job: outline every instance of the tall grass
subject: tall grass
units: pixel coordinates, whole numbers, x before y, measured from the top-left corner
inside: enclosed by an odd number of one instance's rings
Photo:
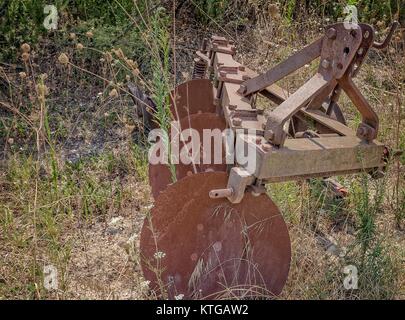
[[[105,225],[113,214],[121,214],[129,207],[135,207],[135,235],[139,234],[139,226],[149,211],[147,179],[147,144],[141,134],[136,145],[132,140],[133,132],[143,130],[129,102],[125,81],[134,81],[151,94],[157,105],[156,122],[168,132],[170,123],[169,95],[175,82],[172,77],[177,71],[171,60],[175,55],[170,32],[173,22],[169,13],[154,2],[112,1],[83,1],[65,6],[64,0],[56,5],[65,14],[60,23],[65,28],[48,36],[42,28],[41,1],[9,1],[10,6],[14,6],[0,24],[5,31],[0,33],[13,50],[0,58],[18,62],[20,69],[11,71],[1,64],[0,76],[2,80],[0,99],[0,139],[4,158],[0,164],[0,251],[1,255],[0,298],[64,298],[71,292],[72,256],[78,244],[90,256],[97,245],[81,235],[96,225]],[[290,228],[293,250],[290,278],[281,298],[367,299],[388,299],[400,296],[402,278],[401,261],[404,257],[401,228],[405,217],[405,197],[403,173],[405,155],[391,160],[385,179],[376,181],[365,175],[338,178],[349,190],[349,198],[337,200],[326,191],[319,180],[301,183],[292,182],[268,186],[271,197],[278,205]],[[380,56],[373,55],[365,65],[366,70],[360,77],[362,89],[381,115],[381,139],[388,144],[395,140],[395,148],[400,149],[405,146],[402,111],[404,102],[402,78],[392,76],[404,65],[399,54],[387,52]],[[228,27],[241,49],[240,55],[251,66],[264,70],[283,58],[303,42],[301,35],[313,36],[316,30],[300,28],[300,34],[291,23],[297,1],[278,1],[282,25],[262,30],[248,30],[245,34]],[[216,27],[207,33],[216,33],[219,24],[223,33],[227,24],[234,26],[228,19],[237,4],[256,3],[258,8],[269,3],[265,1],[195,1],[205,13],[195,21]],[[77,140],[97,144],[109,133],[114,136],[97,150],[70,159],[63,153],[67,144]],[[362,1],[357,4],[362,8],[368,5],[370,17],[389,21],[398,9],[397,1],[387,1],[373,10],[376,2]],[[55,292],[50,292],[43,287],[43,266],[54,264],[59,271],[60,288]],[[357,266],[359,276],[359,290],[346,290],[343,286],[344,275],[343,268],[348,265]],[[309,11],[315,10],[319,16],[341,16],[330,2],[314,2]],[[20,44],[27,41],[38,41],[40,34],[47,38],[41,43],[45,49],[32,45],[33,52],[26,61],[21,59]],[[342,105],[353,128],[360,119],[350,102],[343,97]],[[285,80],[286,87],[294,88],[303,75]],[[62,52],[68,57],[67,63],[55,61]],[[34,4],[38,6],[30,11],[38,14],[37,18],[29,16],[27,10]],[[245,5],[237,15],[248,15],[250,7]],[[133,248],[135,274],[139,258]],[[43,64],[48,76],[44,76],[36,64]],[[79,97],[86,94],[90,97],[83,105]],[[114,135],[117,131],[125,131],[125,137]],[[8,31],[13,24],[18,24],[14,31]],[[271,40],[272,46],[263,40]]]

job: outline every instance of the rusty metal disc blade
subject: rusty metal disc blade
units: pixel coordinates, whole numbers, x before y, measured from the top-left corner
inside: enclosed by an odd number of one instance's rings
[[[178,85],[171,93],[170,100],[170,108],[174,119],[181,119],[187,116],[199,113],[216,113],[216,107],[214,104],[213,87],[211,81],[207,79],[194,79]]]
[[[182,131],[189,128],[195,129],[200,138],[201,146],[200,152],[201,156],[200,163],[189,164],[179,163],[171,166],[167,164],[149,164],[149,180],[154,198],[170,184],[181,179],[185,176],[200,172],[213,171],[226,171],[227,167],[224,159],[224,155],[222,143],[222,140],[211,139],[211,157],[209,157],[208,161],[204,161],[203,156],[205,151],[203,147],[203,130],[208,129],[212,130],[217,129],[222,132],[226,127],[225,119],[213,113],[202,113],[188,116],[184,118],[180,121],[180,127]],[[218,150],[221,150],[221,162],[215,161],[215,153],[218,153]],[[181,151],[184,147],[184,143],[180,142],[179,149]],[[174,133],[174,138],[180,139],[179,135]]]
[[[169,186],[158,197],[149,217],[145,219],[141,234],[140,244],[141,252],[141,264],[145,278],[150,281],[150,287],[160,295],[173,299],[175,296],[182,295],[186,298],[202,299],[207,298],[273,297],[281,292],[288,276],[291,254],[290,242],[287,227],[276,205],[267,195],[254,196],[248,191],[240,204],[232,204],[226,199],[211,199],[208,194],[210,190],[225,187],[229,176],[224,172],[196,173]]]

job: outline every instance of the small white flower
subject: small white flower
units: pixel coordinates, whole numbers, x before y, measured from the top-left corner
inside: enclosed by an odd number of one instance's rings
[[[155,253],[154,256],[155,259],[160,259],[165,257],[167,255],[163,252],[159,251]]]
[[[182,300],[184,298],[184,294],[181,294],[177,295],[174,297],[176,301],[177,300]]]
[[[148,289],[149,287],[150,281],[147,280],[140,283],[142,289],[143,288]]]
[[[108,224],[108,225],[112,226],[117,224],[123,220],[124,218],[121,216],[117,216],[119,217],[113,217]]]

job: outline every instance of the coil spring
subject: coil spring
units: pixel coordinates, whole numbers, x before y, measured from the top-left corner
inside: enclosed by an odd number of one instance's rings
[[[207,65],[206,61],[201,58],[195,58],[194,61],[194,66],[192,78],[195,79],[204,79],[206,74],[207,69]]]

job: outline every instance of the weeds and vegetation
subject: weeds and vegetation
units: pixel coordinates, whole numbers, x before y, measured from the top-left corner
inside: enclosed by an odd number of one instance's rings
[[[56,1],[59,15],[58,29],[49,33],[43,26],[45,2],[6,0],[0,6],[0,252],[0,298],[147,298],[147,288],[139,269],[137,247],[140,224],[150,208],[149,190],[147,186],[147,142],[125,86],[128,81],[136,82],[152,96],[157,105],[159,125],[163,128],[167,127],[169,91],[174,84],[188,77],[193,50],[197,48],[199,39],[212,33],[220,33],[237,40],[240,58],[257,70],[264,71],[319,35],[319,28],[342,17],[344,2],[325,2],[238,0],[213,1],[209,0],[177,1],[173,12],[173,4],[168,2],[120,0],[108,1]],[[289,280],[281,298],[352,299],[382,299],[403,298],[405,282],[404,268],[405,180],[404,171],[405,155],[390,158],[384,179],[372,180],[368,174],[338,178],[349,190],[349,198],[335,199],[317,180],[301,183],[293,182],[269,185],[269,193],[280,208],[290,228],[293,256]],[[404,39],[398,34],[387,52],[371,54],[358,77],[361,89],[375,108],[381,120],[380,140],[395,150],[405,149],[404,110]],[[350,1],[358,6],[361,21],[372,21],[381,34],[392,19],[405,19],[400,0],[384,1]],[[54,265],[58,271],[59,289],[49,292],[43,285],[45,265]],[[342,286],[346,275],[343,270],[348,264],[358,267],[359,289],[347,290]],[[314,62],[302,73],[291,76],[282,85],[292,91],[317,66]],[[360,119],[346,96],[341,103],[350,126],[355,127]],[[176,41],[171,37],[176,30]]]

